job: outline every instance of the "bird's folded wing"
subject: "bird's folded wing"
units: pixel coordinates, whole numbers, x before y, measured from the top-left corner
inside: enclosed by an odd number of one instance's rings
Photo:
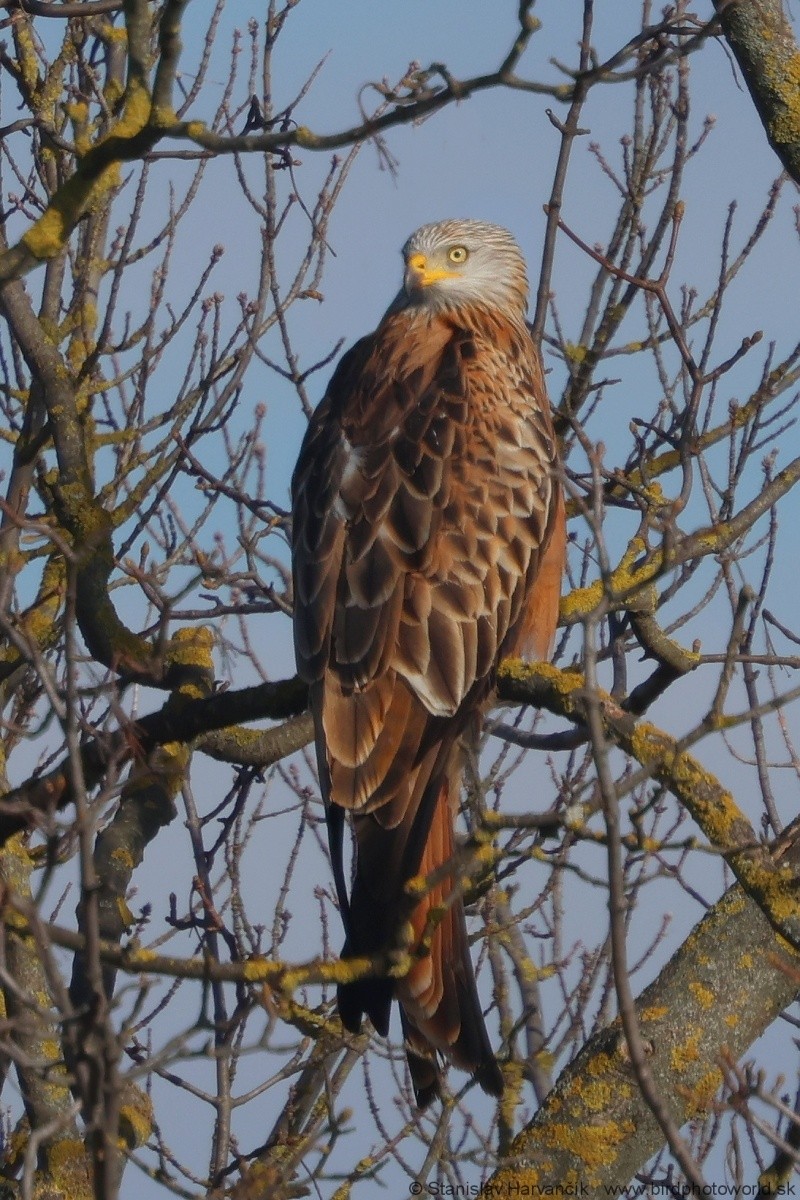
[[[555,443],[538,360],[528,336],[498,320],[486,330],[429,316],[423,321],[400,312],[345,355],[309,428],[293,480],[294,518],[295,636],[299,673],[311,683],[324,680],[322,721],[335,803],[356,809],[382,803],[392,789],[387,780],[399,755],[407,764],[421,757],[429,741],[428,727],[476,706],[490,690],[494,666],[524,624],[524,606],[552,532],[559,502]]]

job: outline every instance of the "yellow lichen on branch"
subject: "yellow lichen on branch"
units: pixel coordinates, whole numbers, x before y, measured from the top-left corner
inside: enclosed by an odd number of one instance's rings
[[[727,41],[737,60],[770,142],[788,172],[796,182],[800,182],[800,57],[792,25],[781,0],[713,0]]]
[[[264,984],[287,995],[302,987],[350,982],[368,975],[385,973],[402,974],[408,970],[411,960],[404,954],[330,960],[316,959],[301,963],[288,964],[281,961],[255,956],[243,961],[228,962],[214,961],[206,957],[185,958],[159,954],[134,944],[123,946],[111,940],[100,940],[99,955],[102,962],[131,975],[151,975],[172,978],[231,983]],[[1,917],[3,923],[17,938],[33,941],[28,902],[7,891]],[[49,923],[44,930],[53,945],[81,953],[86,947],[83,934]]]
[[[649,1068],[676,1124],[708,1113],[723,1079],[718,1060],[724,1055],[738,1057],[795,996],[798,956],[770,927],[758,906],[749,901],[740,887],[735,885],[708,913],[636,1002],[637,1015],[648,1050]],[[629,1179],[663,1143],[662,1129],[642,1102],[618,1019],[591,1039],[563,1073],[531,1122],[516,1137],[503,1164],[488,1183],[494,1195],[524,1194],[523,1184],[544,1195],[546,1186],[574,1181],[594,1189]],[[744,956],[720,957],[719,945],[746,945],[750,962],[742,962]],[[753,982],[753,960],[758,962],[758,986]]]
[[[111,131],[89,148],[79,161],[74,175],[64,183],[52,198],[45,212],[22,237],[21,242],[35,261],[45,261],[61,252],[79,219],[119,184],[121,162],[130,157],[128,145],[147,127],[151,111],[150,97],[143,85],[134,79],[128,88],[121,116]],[[0,256],[0,278],[6,278],[3,269]]]
[[[597,697],[606,735],[645,769],[651,777],[663,784],[684,806],[716,851],[723,854],[740,882],[766,915],[772,926],[794,946],[800,948],[800,908],[797,867],[785,856],[775,856],[760,840],[730,791],[674,738],[647,722],[637,722],[609,694],[600,692]],[[537,704],[570,719],[585,719],[585,680],[577,671],[562,672],[545,664],[508,660],[498,671],[498,687],[501,698]]]

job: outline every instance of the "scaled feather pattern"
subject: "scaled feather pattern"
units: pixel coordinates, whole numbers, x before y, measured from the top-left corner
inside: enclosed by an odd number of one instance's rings
[[[450,220],[422,227],[405,243],[403,285],[376,330],[345,352],[309,425],[293,478],[294,631],[298,671],[310,687],[321,789],[325,801],[336,885],[346,930],[344,957],[380,954],[410,937],[413,965],[402,979],[366,979],[340,986],[337,1003],[345,1027],[357,1032],[366,1013],[379,1033],[387,1034],[392,998],[398,999],[416,1100],[423,1106],[440,1092],[439,1056],[472,1073],[487,1093],[499,1095],[504,1084],[486,1031],[469,952],[463,906],[455,880],[442,869],[454,856],[453,818],[459,803],[462,747],[492,692],[496,667],[506,654],[548,657],[555,631],[565,546],[564,512],[556,442],[540,361],[526,325],[527,281],[523,257],[512,235],[498,226],[472,220]],[[352,888],[348,896],[341,851],[344,811],[351,813],[356,845]],[[422,898],[407,895],[408,880],[438,872]]]

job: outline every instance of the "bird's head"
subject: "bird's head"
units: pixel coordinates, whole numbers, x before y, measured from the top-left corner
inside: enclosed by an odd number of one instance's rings
[[[389,312],[410,308],[425,308],[438,311],[476,305],[485,308],[499,310],[516,320],[523,319],[527,305],[528,285],[524,259],[514,237],[504,228],[485,222],[464,219],[443,221],[423,226],[410,237],[402,250],[405,266],[404,283]]]

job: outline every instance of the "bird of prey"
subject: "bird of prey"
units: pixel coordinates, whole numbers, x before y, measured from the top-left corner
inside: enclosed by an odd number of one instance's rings
[[[470,958],[463,905],[457,882],[444,868],[455,856],[453,815],[459,804],[462,739],[472,728],[493,688],[497,663],[509,653],[548,657],[555,631],[565,544],[564,516],[556,443],[539,357],[525,322],[528,289],[524,260],[512,235],[498,226],[474,220],[447,220],[417,229],[404,247],[404,283],[377,328],[344,354],[308,427],[293,478],[293,559],[295,648],[299,675],[309,684],[321,791],[324,797],[337,893],[346,931],[344,958],[380,955],[404,942],[411,950],[412,968],[401,978],[362,978],[338,987],[338,1009],[345,1028],[357,1032],[366,1013],[379,1034],[387,1035],[392,998],[399,1000],[408,1061],[417,1102],[422,1107],[440,1092],[439,1056],[472,1073],[486,1093],[500,1095],[504,1083],[487,1035]],[[348,897],[343,860],[343,825],[349,810],[355,835],[352,889]],[[408,880],[437,872],[429,888],[409,895]]]

